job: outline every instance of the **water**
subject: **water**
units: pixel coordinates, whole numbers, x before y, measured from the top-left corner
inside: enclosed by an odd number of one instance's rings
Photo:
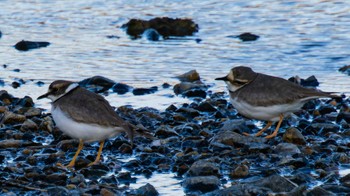
[[[350,94],[350,77],[337,71],[341,67],[349,63],[350,39],[350,1],[308,0],[292,0],[286,1],[234,0],[228,1],[208,0],[204,1],[196,0],[190,1],[170,0],[146,0],[142,1],[130,0],[110,1],[102,0],[53,1],[43,0],[0,0],[0,29],[4,35],[0,39],[0,65],[7,64],[7,68],[0,67],[1,73],[0,78],[7,82],[3,88],[19,98],[28,95],[35,98],[44,93],[51,82],[56,79],[79,80],[96,75],[101,75],[119,82],[123,82],[135,87],[144,87],[159,86],[165,82],[173,85],[179,82],[173,77],[196,68],[205,83],[212,84],[211,91],[225,91],[224,83],[214,81],[214,78],[226,75],[231,67],[239,65],[250,65],[255,71],[287,78],[297,75],[304,78],[315,75],[321,83],[319,88],[326,91],[340,92]],[[154,42],[143,39],[131,40],[120,27],[132,18],[149,19],[164,16],[176,18],[186,17],[191,18],[199,25],[199,32],[191,37]],[[106,97],[114,106],[131,105],[136,108],[146,106],[164,109],[170,104],[179,104],[190,101],[180,97],[172,97],[173,93],[171,89],[160,89],[156,94],[142,96],[133,96],[131,92],[123,96],[112,94]],[[49,47],[23,52],[15,50],[12,46],[22,39],[32,41],[47,41],[51,43]],[[249,32],[259,35],[260,39],[254,42],[244,42],[228,36],[240,34],[244,32]],[[10,84],[18,78],[27,82],[18,89],[13,89]],[[35,101],[39,107],[49,108],[48,100]],[[39,87],[34,83],[38,81],[46,82],[44,86]],[[108,34],[120,37],[115,39],[108,39]],[[202,39],[200,43],[195,42],[197,38]],[[19,68],[20,72],[12,71]]]

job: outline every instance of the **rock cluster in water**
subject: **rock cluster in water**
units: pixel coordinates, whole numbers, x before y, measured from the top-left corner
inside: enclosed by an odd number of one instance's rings
[[[167,17],[159,17],[148,20],[132,19],[121,27],[126,29],[126,33],[135,39],[139,38],[143,35],[145,35],[147,39],[154,41],[158,41],[161,35],[165,40],[166,39],[171,36],[190,36],[197,32],[198,32],[198,25],[190,19],[185,19],[177,18],[175,19]]]
[[[147,184],[137,189],[128,188],[130,184],[139,182],[135,176],[151,177],[157,173],[173,173],[182,180],[181,185],[187,195],[271,195],[275,194],[286,195],[345,195],[350,192],[350,174],[342,172],[349,168],[350,158],[349,152],[350,118],[349,98],[344,96],[342,100],[313,100],[304,105],[303,109],[284,121],[276,138],[268,140],[263,137],[246,136],[241,133],[256,133],[259,129],[253,120],[246,119],[239,115],[227,100],[227,94],[223,92],[210,92],[204,83],[197,84],[200,79],[198,72],[192,71],[180,76],[180,84],[199,85],[199,87],[179,89],[180,94],[200,89],[205,95],[196,97],[187,103],[180,105],[169,105],[165,111],[160,111],[153,108],[145,107],[136,109],[129,106],[121,106],[115,111],[123,118],[135,124],[140,123],[154,134],[155,140],[139,137],[135,139],[133,148],[123,134],[107,141],[102,156],[102,163],[90,167],[86,167],[95,157],[98,145],[86,145],[79,157],[74,170],[66,170],[56,166],[57,163],[67,164],[74,154],[78,144],[55,127],[51,115],[36,107],[31,97],[18,98],[5,91],[0,91],[0,194],[17,195],[29,194],[82,195],[158,195],[159,193],[153,184]],[[99,83],[97,89],[115,87],[116,83],[102,78],[90,79],[80,84]],[[122,84],[120,89],[130,89]]]

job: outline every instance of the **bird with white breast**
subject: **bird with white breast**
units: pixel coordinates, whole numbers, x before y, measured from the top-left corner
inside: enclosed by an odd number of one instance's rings
[[[278,131],[284,118],[294,112],[300,110],[303,105],[310,100],[320,98],[339,98],[339,95],[332,95],[332,93],[320,91],[315,89],[306,88],[282,78],[276,77],[254,72],[250,67],[240,66],[231,69],[228,75],[220,78],[216,78],[216,80],[223,80],[227,85],[230,97],[230,102],[239,113],[247,118],[268,121],[267,125],[257,133],[254,136],[261,136],[273,123],[278,121],[277,125],[273,133],[264,137],[268,139],[277,136]]]
[[[56,80],[50,84],[48,92],[38,97],[38,99],[47,98],[51,100],[51,113],[56,126],[67,135],[75,139],[79,139],[79,146],[72,160],[66,167],[73,167],[78,156],[83,147],[84,143],[98,141],[100,144],[98,152],[95,161],[89,164],[89,166],[99,163],[105,140],[112,137],[116,136],[122,132],[126,132],[130,141],[132,143],[136,127],[123,119],[119,116],[117,114],[108,102],[104,97],[79,86],[79,84],[71,81],[61,80]]]

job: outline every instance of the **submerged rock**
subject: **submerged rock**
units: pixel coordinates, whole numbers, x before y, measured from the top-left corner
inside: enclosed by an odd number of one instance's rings
[[[27,51],[31,49],[34,49],[42,47],[46,47],[51,44],[48,42],[41,42],[25,41],[23,40],[21,41],[17,43],[16,43],[14,47],[18,50],[23,51]]]
[[[159,194],[158,192],[151,184],[147,183],[146,185],[142,186],[136,190],[136,191],[135,195],[138,196],[158,196]]]
[[[128,35],[132,36],[132,38],[139,38],[146,30],[153,29],[161,35],[166,39],[170,36],[188,36],[192,35],[196,32],[198,32],[198,25],[194,23],[191,19],[177,19],[179,18],[174,19],[166,17],[158,17],[150,20],[149,21],[137,19],[132,19],[128,22],[127,23],[122,25],[122,28],[125,28]],[[154,38],[154,35],[152,35],[151,38]]]
[[[243,42],[250,41],[254,41],[258,39],[259,37],[260,36],[247,32],[245,33],[243,33],[237,36],[234,37],[236,37],[243,41]]]
[[[182,185],[185,188],[186,192],[196,191],[200,191],[204,193],[212,191],[218,189],[220,184],[221,184],[217,176],[197,176],[195,177],[186,177]]]
[[[350,75],[350,65],[345,65],[347,66],[344,66],[340,68],[339,69],[338,71],[342,72],[348,75]]]

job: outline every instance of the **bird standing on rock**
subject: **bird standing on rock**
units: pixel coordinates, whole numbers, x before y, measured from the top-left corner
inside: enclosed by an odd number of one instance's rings
[[[315,89],[306,88],[291,82],[282,78],[276,77],[254,72],[250,67],[240,66],[231,69],[228,75],[220,78],[216,78],[216,80],[223,80],[227,85],[230,97],[230,102],[239,113],[248,118],[268,121],[267,125],[257,133],[254,136],[259,136],[270,127],[273,123],[279,121],[273,133],[264,138],[270,139],[276,136],[284,118],[294,112],[298,111],[309,100],[320,98],[340,98],[336,95],[332,95],[332,93],[319,91]]]
[[[48,92],[38,97],[38,99],[47,98],[52,99],[51,107],[51,111],[53,119],[55,122],[57,127],[66,134],[75,139],[79,139],[79,146],[72,160],[66,167],[74,167],[76,159],[80,152],[83,148],[84,142],[89,142],[100,141],[100,146],[95,161],[89,164],[89,166],[99,163],[105,139],[115,136],[123,132],[127,133],[128,137],[132,144],[134,136],[136,133],[136,127],[119,117],[107,101],[101,96],[78,86],[78,83],[64,80],[58,80],[51,83],[49,87]]]

